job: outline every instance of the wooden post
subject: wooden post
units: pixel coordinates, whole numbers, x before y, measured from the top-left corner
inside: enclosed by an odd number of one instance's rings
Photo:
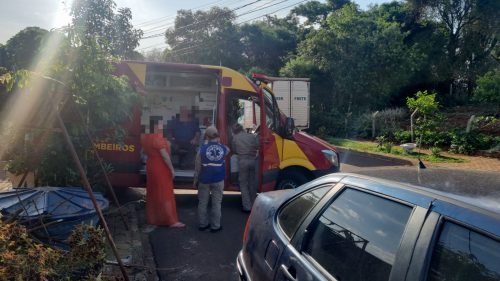
[[[118,209],[123,222],[125,226],[126,230],[130,230],[130,228],[126,220],[115,193],[109,178],[104,167],[103,161],[95,147],[94,139],[93,138],[85,123],[85,120],[82,115],[80,111],[72,101],[71,104],[75,109],[82,123],[85,130],[86,135],[89,141],[91,146],[91,150],[96,158],[98,162],[102,172],[105,178],[109,192],[110,192],[114,201],[114,202]]]
[[[414,115],[417,113],[418,109],[414,109],[416,110],[411,114],[410,118],[410,122],[411,138],[411,142],[414,143],[414,124],[413,119],[414,121]]]
[[[467,123],[466,129],[466,133],[470,133],[471,129],[472,130],[474,119],[475,121],[475,115],[472,115],[469,119]]]
[[[60,113],[58,109],[56,109],[56,117],[63,134],[66,143],[74,162],[77,167],[83,183],[83,185],[89,195],[89,196],[100,219],[106,234],[109,243],[116,258],[124,279],[125,281],[129,281],[129,278],[122,261],[121,260],[112,236],[100,207],[99,206],[94,195],[84,169],[77,154],[73,144],[66,127],[61,117]]]
[[[375,139],[376,135],[376,116],[378,115],[379,111],[377,111],[372,114],[372,139]]]

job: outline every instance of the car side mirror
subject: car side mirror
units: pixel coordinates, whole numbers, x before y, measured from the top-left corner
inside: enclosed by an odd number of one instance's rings
[[[285,138],[292,138],[293,135],[295,131],[295,128],[294,119],[290,117],[288,117],[286,118],[285,127]]]

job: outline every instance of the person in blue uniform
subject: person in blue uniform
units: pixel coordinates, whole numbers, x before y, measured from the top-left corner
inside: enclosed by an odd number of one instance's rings
[[[192,169],[194,165],[194,159],[196,151],[197,146],[199,143],[200,134],[199,123],[187,109],[183,107],[181,107],[179,118],[174,121],[172,130],[174,147],[173,152],[178,156],[178,160],[179,168],[183,170]]]
[[[221,204],[223,195],[225,174],[226,175],[225,158],[230,151],[228,147],[220,143],[219,135],[217,130],[214,126],[210,126],[205,131],[205,137],[208,141],[202,145],[196,157],[194,185],[198,187],[198,208],[199,230],[202,231],[210,228],[210,232],[217,232],[222,229],[221,222]],[[209,213],[208,204],[211,198],[211,209]]]

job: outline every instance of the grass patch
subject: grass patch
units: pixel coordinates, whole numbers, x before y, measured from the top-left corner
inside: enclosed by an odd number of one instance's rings
[[[419,158],[425,161],[427,161],[433,163],[463,163],[467,161],[464,159],[444,156],[442,155],[437,156],[435,155],[416,152],[409,153],[405,153],[403,149],[399,147],[394,147],[392,151],[391,150],[391,154],[409,158],[417,159]]]
[[[466,162],[464,159],[444,156],[440,155],[440,156],[416,152],[409,153],[405,153],[403,149],[397,145],[393,146],[390,154],[378,147],[376,143],[366,142],[362,142],[348,139],[338,138],[330,138],[329,141],[332,144],[336,146],[365,152],[374,152],[383,154],[388,155],[395,155],[406,158],[417,159],[419,158],[425,161],[433,163],[462,163]]]
[[[329,141],[332,144],[336,146],[353,149],[358,150],[366,151],[379,152],[379,150],[376,144],[372,143],[365,142],[361,142],[353,140],[340,138],[330,138]]]

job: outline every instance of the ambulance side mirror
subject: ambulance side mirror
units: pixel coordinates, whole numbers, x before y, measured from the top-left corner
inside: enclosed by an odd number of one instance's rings
[[[285,138],[292,138],[294,133],[295,129],[294,119],[290,117],[287,117],[285,123]]]

